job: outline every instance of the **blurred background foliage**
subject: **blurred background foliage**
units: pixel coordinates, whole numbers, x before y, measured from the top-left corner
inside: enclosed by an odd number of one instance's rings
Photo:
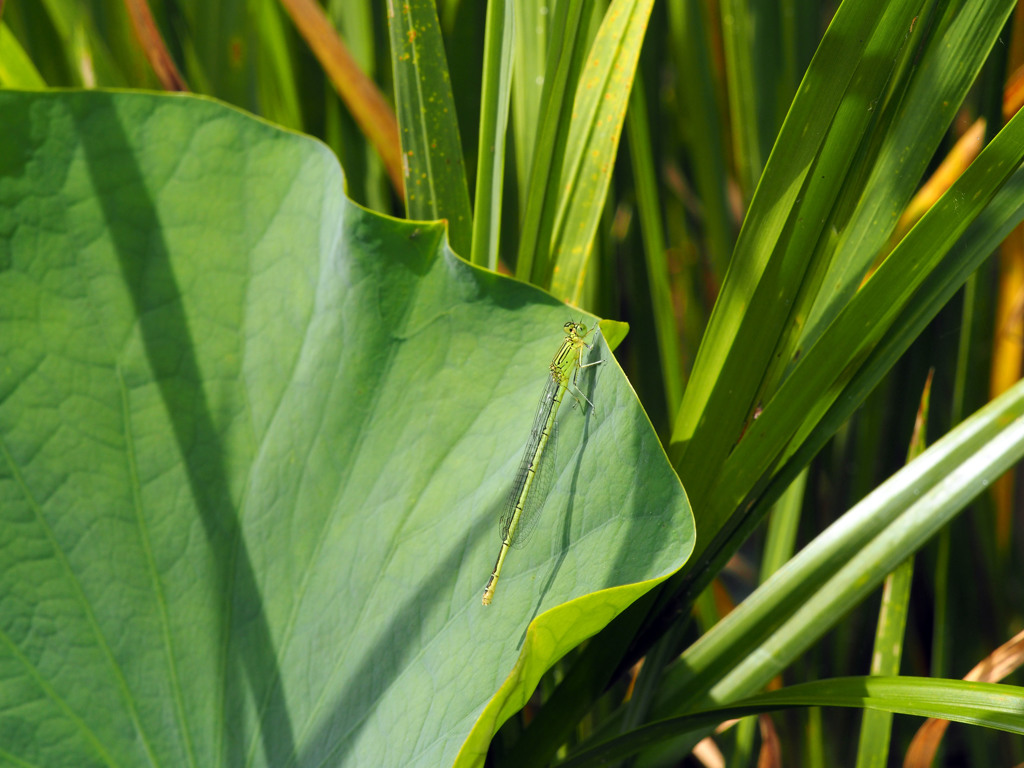
[[[622,646],[569,723],[549,725],[553,746],[583,742],[634,693],[637,660],[654,647],[673,659],[798,550],[905,464],[916,419],[918,442],[940,436],[1020,378],[1024,305],[1024,238],[1016,228],[921,329],[853,414],[840,420],[822,449],[764,472],[737,493],[758,519],[739,518],[694,459],[688,443],[719,423],[724,446],[708,452],[718,468],[815,338],[814,317],[833,317],[1020,106],[1024,14],[1010,2],[976,3],[971,14],[953,2],[862,3],[861,17],[908,13],[879,62],[864,48],[851,59],[820,60],[819,77],[836,77],[855,67],[859,85],[875,84],[853,120],[839,109],[823,123],[833,143],[780,131],[803,81],[805,116],[825,107],[807,71],[839,4],[828,0],[719,0],[613,4],[625,15],[604,25],[608,2],[335,0],[8,0],[0,5],[0,84],[7,88],[114,88],[187,90],[216,97],[286,127],[319,137],[338,155],[353,200],[396,217],[448,219],[453,248],[476,263],[517,275],[599,315],[628,321],[633,329],[617,353],[692,497],[700,537],[731,536],[729,542],[633,617]],[[1024,627],[1019,486],[1006,474],[923,548],[899,591],[907,631],[896,633],[895,673],[959,678]],[[772,302],[799,307],[794,320],[761,318],[762,296],[734,294],[746,314],[736,344],[777,348],[789,368],[764,361],[735,410],[718,418],[716,398],[728,396],[713,369],[699,389],[686,390],[703,338],[710,349],[744,351],[706,333],[729,270],[758,279],[747,267],[777,201],[790,222],[779,242],[798,242],[806,216],[821,218],[805,247],[830,256],[809,266],[799,294],[783,293]],[[746,765],[781,752],[787,765],[851,765],[861,716],[852,710],[811,708],[748,721],[697,747],[704,764]],[[786,684],[868,672],[880,606],[878,592],[834,625],[785,673]],[[958,725],[941,742],[947,765],[1008,765],[1024,761],[1021,738]],[[512,764],[521,729],[556,698],[566,675],[593,657],[582,651],[546,678],[529,709],[507,724],[492,747],[495,763]],[[783,165],[804,142],[812,145],[807,164],[842,172],[823,187],[801,186],[797,200],[787,199],[789,177],[763,177],[770,160]],[[958,99],[941,113],[915,108],[925,73],[941,72],[962,45],[978,60],[944,82]],[[889,764],[900,764],[920,721],[903,718],[894,727]],[[749,338],[751,325],[782,329],[768,340]],[[588,74],[607,64],[591,104]],[[722,511],[702,522],[701,512],[717,499]],[[777,498],[772,527],[757,523]],[[845,155],[839,165],[826,165],[835,148]],[[918,417],[926,379],[931,393]],[[862,738],[861,764],[872,764]],[[977,225],[993,238],[998,225]]]

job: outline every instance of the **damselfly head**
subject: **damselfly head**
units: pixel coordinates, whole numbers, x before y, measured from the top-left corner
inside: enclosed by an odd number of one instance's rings
[[[578,338],[585,338],[588,332],[587,326],[583,323],[581,318],[581,322],[577,322],[570,320],[564,324],[563,329],[567,336]]]

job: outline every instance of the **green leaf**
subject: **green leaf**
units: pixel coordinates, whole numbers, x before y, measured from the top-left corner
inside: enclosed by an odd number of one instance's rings
[[[450,242],[457,253],[468,257],[471,251],[472,233],[472,217],[460,135],[443,43],[433,0],[406,0],[389,4],[389,25],[397,111],[405,172],[405,194],[406,210],[408,218],[430,220],[443,219],[448,220]]]
[[[471,266],[443,246],[444,227],[382,218],[346,201],[337,163],[326,147],[203,98],[95,93],[0,94],[0,595],[0,748],[8,761],[42,765],[435,765],[479,762],[494,728],[529,696],[545,669],[684,562],[693,545],[693,523],[683,490],[628,384],[600,335],[587,355],[607,361],[580,382],[597,411],[561,408],[555,473],[537,531],[528,546],[508,556],[493,606],[483,608],[480,597],[499,546],[496,523],[569,309],[537,289]]]

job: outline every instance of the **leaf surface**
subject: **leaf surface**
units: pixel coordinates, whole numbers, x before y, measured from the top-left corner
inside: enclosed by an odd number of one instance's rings
[[[435,765],[479,761],[494,729],[529,696],[543,671],[687,559],[695,533],[686,497],[628,383],[599,334],[586,358],[606,360],[579,381],[597,412],[563,406],[554,475],[534,538],[507,559],[492,607],[481,607],[481,592],[498,551],[497,521],[566,319],[581,317],[537,289],[468,265],[443,244],[443,225],[396,222],[348,203],[337,163],[325,146],[202,98],[136,94],[11,92],[0,95],[0,675],[0,754],[10,762],[52,766]]]

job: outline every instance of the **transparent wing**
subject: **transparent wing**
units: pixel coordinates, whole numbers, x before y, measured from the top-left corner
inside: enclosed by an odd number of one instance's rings
[[[537,465],[531,489],[525,501],[516,533],[510,545],[513,549],[520,549],[526,545],[534,532],[549,490],[554,473],[553,466],[556,452],[558,427],[557,422],[552,422],[549,437],[545,449],[537,461]]]
[[[556,429],[554,419],[558,404],[557,397],[561,385],[550,376],[545,387],[519,467],[505,503],[499,522],[499,537],[504,541],[511,530],[512,535],[510,546],[517,549],[525,544],[530,533],[535,527],[539,511],[550,484],[551,471],[550,467],[554,454]],[[516,511],[522,499],[521,511],[517,518]]]

